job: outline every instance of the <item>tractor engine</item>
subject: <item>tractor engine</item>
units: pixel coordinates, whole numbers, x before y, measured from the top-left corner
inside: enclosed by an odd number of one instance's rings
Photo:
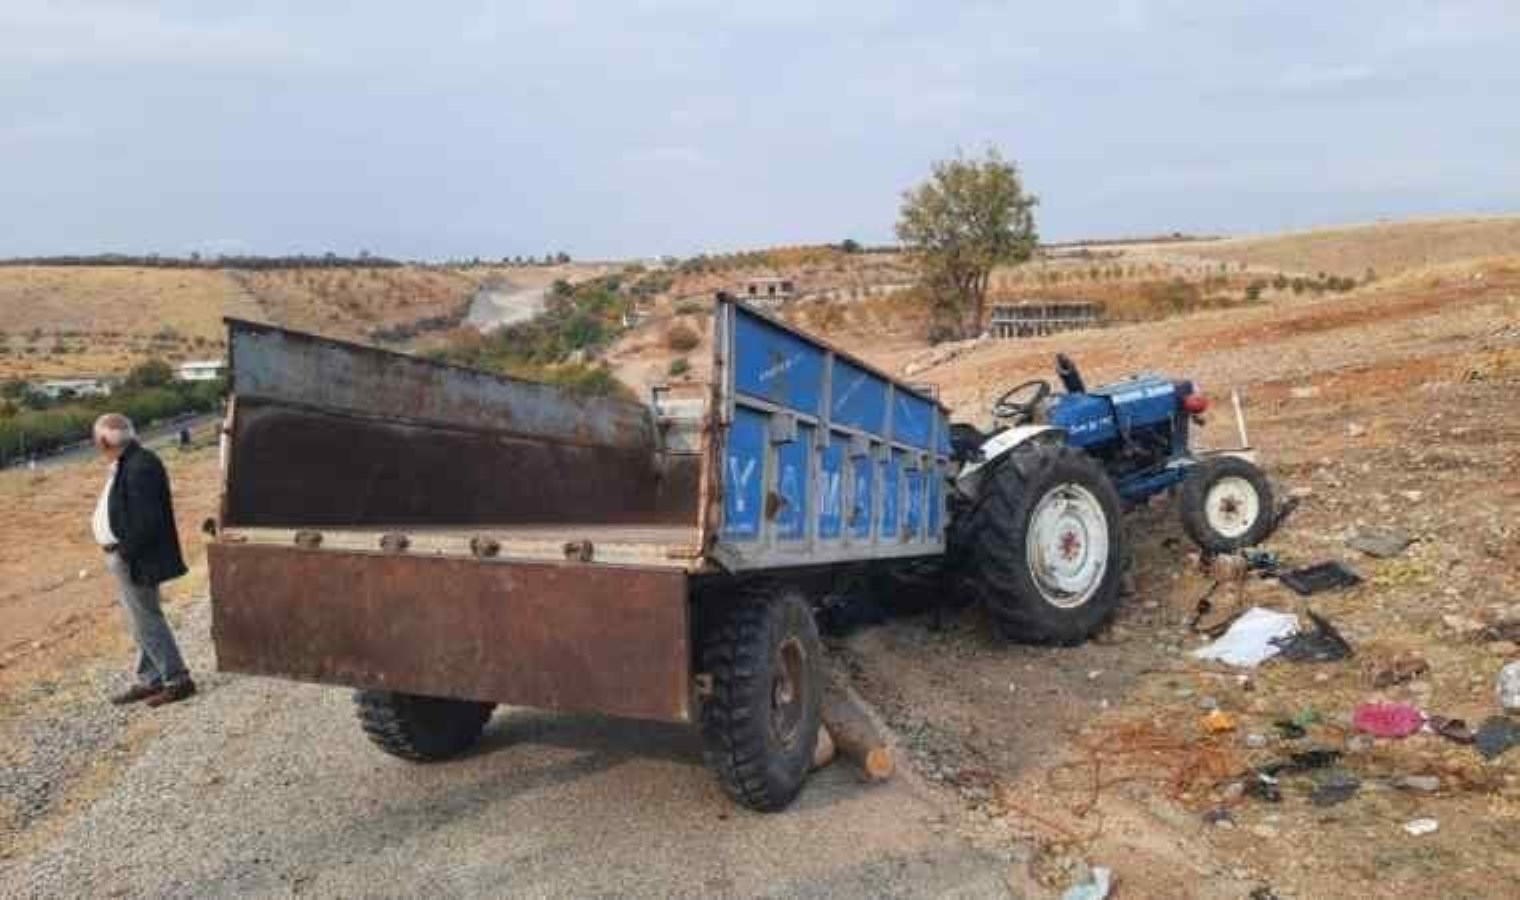
[[[1192,381],[1167,379],[1153,375],[1139,375],[1094,389],[1085,389],[1077,376],[1075,385],[1062,373],[1068,392],[1049,399],[1043,412],[1046,423],[1066,430],[1066,443],[1099,459],[1116,480],[1159,468],[1187,453],[1189,419],[1203,412],[1203,395],[1195,395]]]

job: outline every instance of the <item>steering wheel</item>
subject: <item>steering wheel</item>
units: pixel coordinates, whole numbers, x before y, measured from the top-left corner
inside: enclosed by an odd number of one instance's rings
[[[1038,404],[1051,394],[1051,386],[1046,380],[1035,379],[1008,389],[992,406],[992,415],[998,419],[1013,419],[1017,421],[1024,421],[1032,418]],[[1025,399],[1019,399],[1020,395],[1032,392],[1032,395]]]

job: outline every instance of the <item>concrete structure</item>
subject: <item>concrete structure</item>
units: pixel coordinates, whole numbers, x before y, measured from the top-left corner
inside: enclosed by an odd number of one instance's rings
[[[82,376],[73,378],[51,379],[38,382],[34,385],[36,391],[46,396],[51,400],[56,400],[74,397],[108,396],[114,390],[115,382],[109,378]]]
[[[995,338],[1013,338],[1045,335],[1100,326],[1103,321],[1103,307],[1101,303],[1059,300],[1036,300],[1010,304],[996,304],[992,308],[988,331]]]
[[[221,360],[203,360],[181,362],[176,369],[176,378],[181,381],[193,382],[198,381],[210,381],[219,378],[225,373],[226,363]]]
[[[793,299],[797,296],[795,282],[792,278],[776,276],[761,276],[744,279],[735,292],[739,299],[763,305],[776,305]]]

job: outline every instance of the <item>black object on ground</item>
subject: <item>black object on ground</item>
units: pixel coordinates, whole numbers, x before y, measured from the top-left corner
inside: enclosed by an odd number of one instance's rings
[[[1513,747],[1520,744],[1520,722],[1505,716],[1494,716],[1485,720],[1476,732],[1474,743],[1480,754],[1486,759],[1495,759]]]
[[[1354,655],[1354,650],[1329,620],[1309,609],[1307,614],[1315,628],[1311,631],[1299,632],[1284,638],[1273,639],[1273,643],[1280,648],[1279,658],[1295,662],[1329,662],[1338,661]]]
[[[1427,721],[1430,728],[1434,733],[1458,743],[1468,745],[1473,744],[1475,740],[1475,735],[1463,719],[1451,719],[1437,715],[1431,715]]]
[[[1261,776],[1274,779],[1281,775],[1326,768],[1337,762],[1342,756],[1341,751],[1317,748],[1290,754],[1288,760],[1278,760],[1256,769],[1256,773]]]
[[[1280,785],[1275,777],[1258,771],[1249,776],[1245,783],[1245,794],[1256,799],[1274,803],[1280,802],[1282,798]]]
[[[1271,551],[1253,548],[1248,548],[1241,551],[1241,555],[1245,559],[1248,571],[1256,573],[1260,578],[1268,578],[1275,577],[1280,573],[1281,561],[1279,556]]]
[[[1340,561],[1332,560],[1281,573],[1277,576],[1281,582],[1301,595],[1307,596],[1324,591],[1358,584],[1361,580],[1360,576]]]
[[[1280,529],[1290,516],[1297,509],[1301,502],[1299,498],[1290,496],[1281,503],[1275,511],[1272,532]]]
[[[1317,806],[1331,806],[1344,802],[1356,794],[1361,784],[1360,780],[1350,773],[1339,769],[1330,769],[1315,778],[1315,786],[1310,795],[1311,802]]]
[[[1304,738],[1307,733],[1305,728],[1293,721],[1284,719],[1273,723],[1274,727],[1278,730],[1280,737],[1285,740],[1295,740]]]

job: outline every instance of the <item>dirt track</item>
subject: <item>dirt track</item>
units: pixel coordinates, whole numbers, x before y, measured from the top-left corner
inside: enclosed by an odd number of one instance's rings
[[[1113,628],[1085,647],[1059,650],[1002,646],[976,614],[959,615],[941,635],[914,618],[857,633],[839,648],[862,690],[890,720],[927,789],[913,779],[867,791],[837,768],[815,779],[796,810],[775,818],[741,814],[717,794],[687,733],[578,718],[515,714],[497,718],[483,752],[459,764],[417,770],[376,755],[360,739],[341,693],[244,679],[208,678],[206,696],[154,718],[103,711],[97,697],[121,643],[96,579],[58,590],[79,608],[72,635],[17,643],[0,672],[8,764],[23,772],[42,754],[73,754],[89,762],[59,769],[30,814],[11,817],[0,894],[41,892],[470,893],[937,894],[963,888],[969,893],[1058,894],[1083,862],[1115,867],[1122,897],[1369,896],[1503,896],[1520,878],[1520,749],[1492,762],[1429,734],[1398,741],[1359,741],[1347,725],[1353,704],[1370,697],[1401,699],[1476,723],[1494,712],[1492,677],[1516,645],[1482,638],[1481,626],[1520,617],[1520,486],[1520,260],[1415,275],[1337,297],[1220,311],[1120,329],[985,347],[924,374],[962,414],[980,413],[999,387],[1048,373],[1055,349],[1071,351],[1095,383],[1147,368],[1197,379],[1215,398],[1243,390],[1256,443],[1275,479],[1304,503],[1269,547],[1294,564],[1341,556],[1367,579],[1361,587],[1313,599],[1360,651],[1353,660],[1313,667],[1274,663],[1244,679],[1184,656],[1200,640],[1186,625],[1208,580],[1194,571],[1173,510],[1162,503],[1132,519],[1135,590]],[[1352,800],[1328,808],[1311,805],[1312,775],[1287,779],[1280,804],[1231,796],[1227,783],[1244,768],[1308,746],[1337,749],[1362,786]],[[69,487],[3,484],[31,506],[34,529],[89,504],[94,474]],[[1344,546],[1356,524],[1398,525],[1420,540],[1400,558],[1373,562]],[[32,594],[52,582],[15,554],[6,573],[26,587],[0,605],[8,639],[17,610],[48,608]],[[1224,609],[1256,604],[1300,610],[1306,605],[1272,582],[1250,582],[1215,597]],[[1370,685],[1378,666],[1404,651],[1424,655],[1431,673],[1390,689]],[[1312,709],[1316,719],[1302,741],[1277,739],[1271,722]],[[189,459],[180,483],[205,503],[213,465]],[[1211,705],[1237,716],[1237,730],[1208,737],[1198,721]],[[204,670],[204,605],[180,605]],[[1402,824],[1425,815],[1441,821],[1437,834],[1412,838]],[[1410,774],[1439,779],[1432,793],[1393,787]],[[29,555],[78,568],[65,545]],[[1218,422],[1205,435],[1222,445],[1234,432]]]

